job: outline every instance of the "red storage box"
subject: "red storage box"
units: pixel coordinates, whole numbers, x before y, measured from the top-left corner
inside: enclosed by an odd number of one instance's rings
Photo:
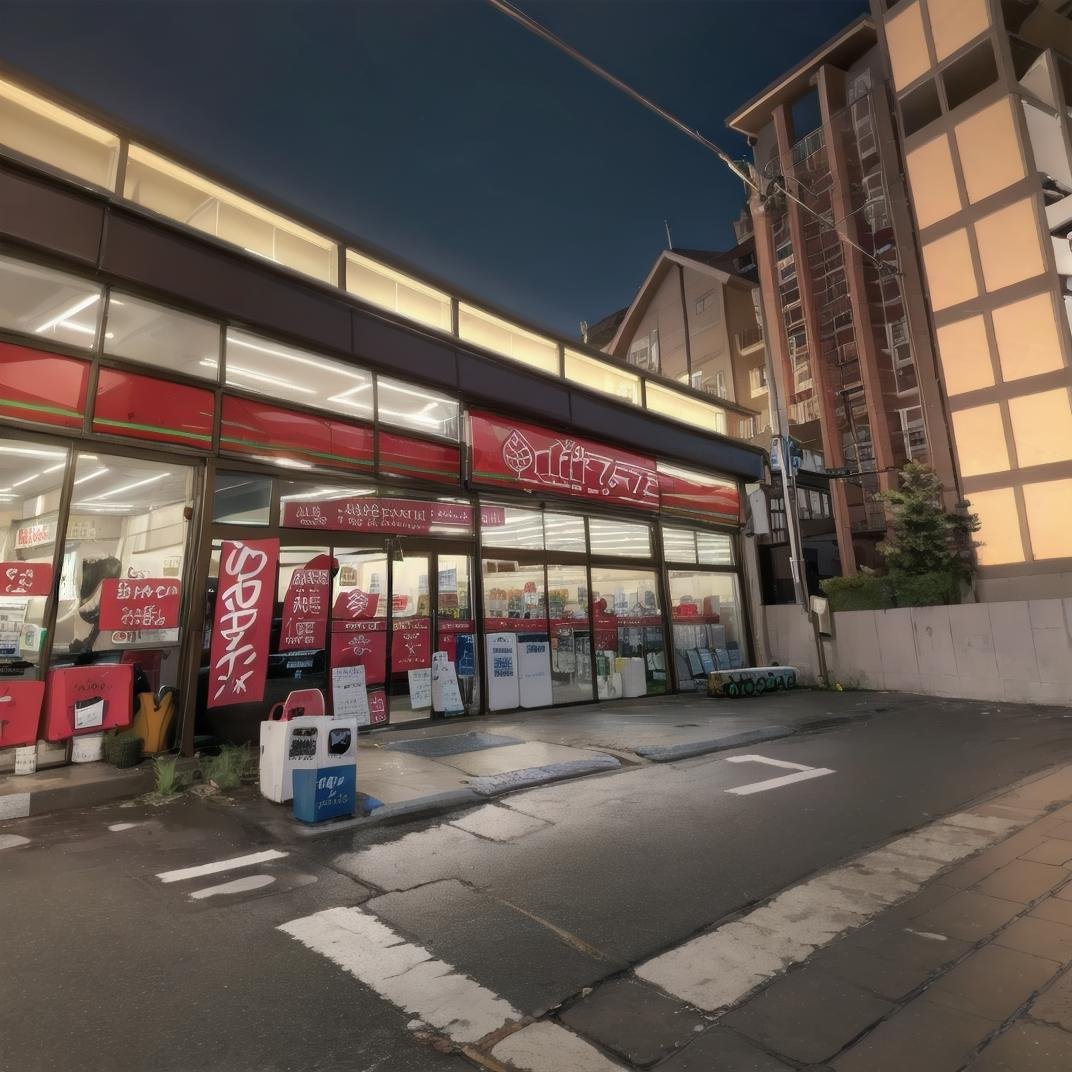
[[[57,668],[49,672],[46,706],[45,738],[52,743],[72,737],[129,725],[132,721],[133,695],[133,667],[129,664],[101,664],[97,665]]]
[[[0,749],[34,744],[36,741],[46,683],[38,681],[16,681],[0,682]]]

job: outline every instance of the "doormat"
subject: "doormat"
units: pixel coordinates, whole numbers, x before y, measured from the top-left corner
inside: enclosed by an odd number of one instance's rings
[[[499,747],[524,743],[523,739],[483,732],[471,732],[462,734],[441,736],[395,742],[387,746],[387,750],[394,750],[431,758],[454,755]]]

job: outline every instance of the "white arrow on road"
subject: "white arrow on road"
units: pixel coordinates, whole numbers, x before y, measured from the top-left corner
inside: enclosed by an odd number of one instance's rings
[[[750,754],[741,756],[727,757],[726,762],[736,763],[753,762],[796,771],[797,773],[769,779],[726,790],[727,793],[738,795],[747,795],[779,788],[836,772],[831,768],[815,768],[801,764]]]

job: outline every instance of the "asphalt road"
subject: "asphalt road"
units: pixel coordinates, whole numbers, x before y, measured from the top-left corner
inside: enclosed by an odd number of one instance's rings
[[[1035,771],[1072,759],[1072,715],[1052,709],[891,698],[871,721],[669,765],[647,766],[519,793],[468,813],[401,827],[283,840],[253,825],[243,807],[188,799],[159,808],[115,806],[4,824],[0,834],[27,837],[29,843],[0,850],[0,1071],[71,1069],[251,1072],[345,1069],[355,1072],[451,1072],[471,1065],[423,1046],[406,1027],[413,1017],[276,927],[330,907],[358,905],[526,1013],[541,1014],[584,988],[841,859]],[[268,850],[287,854],[238,871],[161,881],[160,874]],[[747,754],[832,772],[742,796],[729,791],[797,771],[738,759]],[[194,897],[242,875],[240,889]]]

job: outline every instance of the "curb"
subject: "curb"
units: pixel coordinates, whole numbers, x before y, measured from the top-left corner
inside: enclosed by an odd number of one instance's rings
[[[620,769],[622,764],[616,757],[601,754],[590,759],[572,760],[508,772],[498,775],[478,777],[470,783],[472,790],[484,798],[500,795],[512,791],[600,772]]]
[[[743,745],[773,740],[790,736],[797,732],[794,728],[782,725],[774,725],[741,732],[713,739],[670,746],[641,746],[635,749],[636,753],[644,758],[656,763],[666,763],[735,748]]]
[[[135,797],[152,790],[154,779],[151,763],[145,763],[124,771],[108,770],[108,777],[69,785],[61,785],[23,792],[6,792],[0,795],[0,821],[37,816],[55,811],[91,807]]]

